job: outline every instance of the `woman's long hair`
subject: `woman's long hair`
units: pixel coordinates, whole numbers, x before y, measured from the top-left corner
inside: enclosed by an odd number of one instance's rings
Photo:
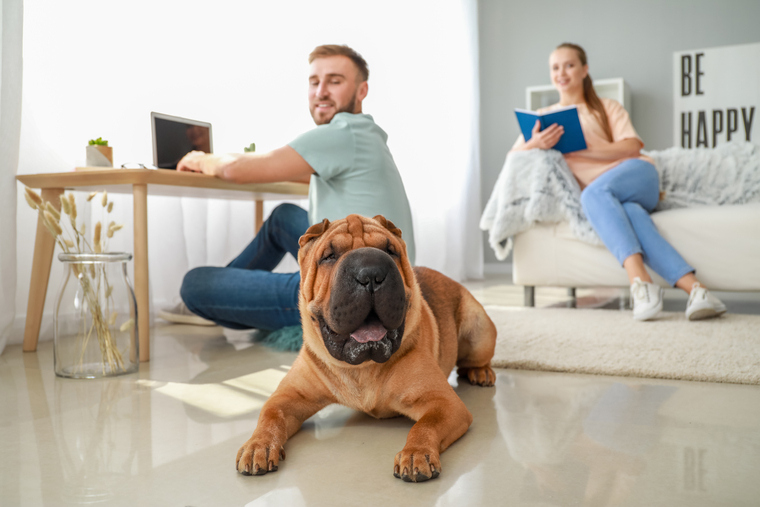
[[[597,118],[603,129],[609,141],[613,143],[613,138],[611,129],[607,115],[601,100],[596,93],[594,89],[591,77],[587,74],[583,81],[584,100]],[[555,49],[566,48],[574,50],[577,54],[582,65],[587,65],[587,57],[583,48],[577,44],[569,43],[563,43]]]

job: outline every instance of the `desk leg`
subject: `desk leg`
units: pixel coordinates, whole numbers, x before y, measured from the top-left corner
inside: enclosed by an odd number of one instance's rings
[[[23,347],[23,351],[28,352],[36,351],[41,325],[55,245],[55,240],[45,226],[41,215],[39,215],[37,226],[27,311]],[[58,197],[65,190],[61,188],[48,188],[41,191],[42,200],[49,201],[60,211],[60,201]]]
[[[148,235],[147,212],[147,184],[133,184],[134,244],[134,258],[135,292],[138,316],[139,355],[141,363],[149,361],[150,355],[149,273],[148,266]]]
[[[255,229],[254,233],[257,235],[263,224],[263,212],[264,214],[263,205],[263,200],[255,200]]]

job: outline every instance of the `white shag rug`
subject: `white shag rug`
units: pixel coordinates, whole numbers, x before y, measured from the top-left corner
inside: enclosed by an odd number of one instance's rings
[[[728,314],[716,319],[688,322],[683,313],[664,312],[656,320],[644,322],[633,321],[630,311],[549,308],[543,309],[496,306],[485,306],[486,310],[498,329],[497,343],[492,365],[496,367],[562,372],[748,384],[760,384],[760,315]]]

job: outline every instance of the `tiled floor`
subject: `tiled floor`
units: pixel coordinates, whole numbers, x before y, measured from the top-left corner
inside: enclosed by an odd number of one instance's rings
[[[393,457],[403,446],[412,422],[401,418],[380,420],[334,405],[315,415],[287,445],[287,458],[276,473],[247,478],[234,471],[235,452],[253,431],[258,411],[293,361],[295,354],[275,352],[251,341],[239,333],[224,335],[220,329],[165,325],[154,328],[151,362],[142,364],[138,374],[97,381],[59,379],[53,375],[52,342],[43,342],[37,353],[23,354],[18,346],[8,347],[0,359],[0,506],[74,505],[149,506],[473,505],[564,506],[757,506],[760,498],[760,386],[716,384],[499,370],[495,389],[453,384],[476,420],[467,434],[442,455],[443,472],[437,480],[410,485],[392,477]],[[505,285],[503,280],[468,285],[483,302],[522,305],[522,288]],[[564,303],[566,291],[546,289],[537,291],[538,306]],[[615,305],[614,294],[578,292],[580,301]],[[727,301],[730,308],[758,308],[752,297]]]

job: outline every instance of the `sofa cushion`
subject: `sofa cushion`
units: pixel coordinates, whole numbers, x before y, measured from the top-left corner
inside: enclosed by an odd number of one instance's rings
[[[710,289],[728,291],[760,291],[760,203],[731,206],[710,206],[675,209],[653,213],[652,218],[661,233],[696,270],[698,278]],[[513,280],[516,285],[568,287],[629,287],[629,282],[625,271],[605,247],[592,245],[577,239],[571,231],[568,221],[550,224],[540,223],[514,237],[513,268]],[[664,287],[669,286],[663,279],[650,270],[653,280]]]

